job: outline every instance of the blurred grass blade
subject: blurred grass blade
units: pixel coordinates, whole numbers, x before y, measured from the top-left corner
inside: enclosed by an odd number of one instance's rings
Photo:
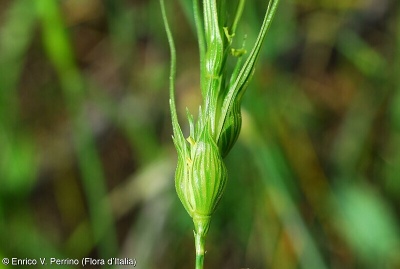
[[[0,197],[4,195],[10,198],[16,198],[28,191],[32,187],[36,172],[37,163],[35,159],[35,148],[29,132],[21,122],[19,116],[19,104],[17,86],[24,60],[24,56],[31,41],[34,32],[35,18],[34,6],[32,1],[17,0],[10,3],[11,7],[7,10],[5,22],[0,30],[0,149],[0,176],[2,185],[0,193]]]
[[[337,228],[343,233],[348,242],[367,266],[369,268],[383,268],[387,265],[395,262],[400,252],[400,225],[396,219],[393,211],[385,201],[376,193],[366,186],[358,184],[354,186],[346,184],[338,189],[337,194],[334,199],[335,213],[334,211]]]
[[[85,193],[88,201],[94,238],[94,243],[98,243],[101,257],[112,257],[116,255],[118,249],[111,211],[109,203],[102,203],[107,194],[104,176],[100,159],[95,146],[94,135],[90,129],[84,111],[84,83],[74,60],[74,54],[70,45],[67,33],[62,17],[58,1],[50,0],[42,0],[36,2],[38,15],[41,21],[41,26],[43,30],[43,42],[47,55],[54,66],[60,79],[65,98],[68,111],[72,120],[74,144],[82,176]]]
[[[283,227],[290,237],[291,243],[295,250],[299,262],[302,268],[307,269],[328,269],[310,231],[306,226],[306,222],[301,215],[289,191],[283,182],[287,181],[282,177],[290,175],[290,171],[287,171],[288,167],[282,163],[284,161],[281,150],[275,145],[265,143],[253,122],[249,116],[246,121],[247,131],[240,136],[252,154],[254,159],[253,160],[259,171],[261,178],[265,185],[265,188],[272,202],[272,206],[277,213]]]

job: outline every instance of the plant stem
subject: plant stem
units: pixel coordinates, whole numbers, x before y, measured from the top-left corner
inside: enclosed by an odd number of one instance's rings
[[[200,73],[201,83],[205,85],[200,85],[202,90],[206,87],[204,81],[203,77],[205,77],[204,69],[205,63],[204,65],[206,51],[206,47],[204,31],[204,26],[203,19],[201,15],[200,5],[199,0],[193,0],[193,8],[194,18],[196,29],[198,41],[199,48],[200,68]],[[205,93],[203,93],[203,96],[205,96]]]
[[[196,260],[195,269],[203,269],[204,259],[205,252],[204,248],[205,242],[205,236],[200,234],[196,234],[196,233],[194,234],[195,238],[195,242],[196,256]]]

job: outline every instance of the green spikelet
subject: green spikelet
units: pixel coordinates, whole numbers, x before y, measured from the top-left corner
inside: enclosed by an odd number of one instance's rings
[[[237,100],[233,105],[231,111],[230,109],[227,115],[218,141],[218,146],[221,152],[222,157],[224,157],[229,153],[233,146],[236,142],[239,136],[241,128],[242,122],[241,112],[240,105],[240,100]]]
[[[227,177],[227,171],[217,146],[207,129],[205,129],[200,137],[200,140],[193,145],[193,158],[190,181],[189,182],[189,188],[193,189],[192,206],[193,206],[192,217],[197,215],[204,216],[210,216],[215,210],[225,188]]]
[[[188,146],[186,152],[178,157],[178,163],[175,176],[176,190],[181,201],[187,211],[192,218],[201,218],[210,217],[215,210],[225,188],[227,177],[227,171],[217,145],[211,136],[210,129],[206,124],[206,128],[203,129],[197,141],[193,140],[190,136]]]

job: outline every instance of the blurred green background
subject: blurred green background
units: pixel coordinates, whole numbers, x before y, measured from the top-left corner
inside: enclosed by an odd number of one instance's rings
[[[174,188],[175,151],[171,138],[172,134],[168,102],[169,51],[157,0],[0,0],[0,258],[65,258],[80,259],[86,257],[106,259],[113,257],[137,259],[137,268],[194,268],[194,246],[191,220],[177,198]],[[400,6],[398,0],[282,0],[267,38],[252,82],[244,98],[243,111],[243,128],[238,142],[226,160],[229,176],[226,192],[213,218],[206,246],[205,268],[331,269],[362,268],[400,268]],[[198,52],[192,25],[191,0],[176,0],[167,3],[178,52],[177,99],[181,122],[186,126],[185,106],[195,113],[200,102]],[[268,1],[247,1],[238,36],[239,41],[247,35],[246,44],[250,47],[261,24]],[[1,269],[11,267],[0,264]],[[39,265],[28,268],[45,268]]]

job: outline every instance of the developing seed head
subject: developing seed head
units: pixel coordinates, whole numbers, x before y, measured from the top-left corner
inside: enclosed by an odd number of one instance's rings
[[[226,184],[227,178],[227,171],[222,159],[218,146],[212,138],[210,133],[209,128],[204,128],[198,140],[188,139],[190,141],[186,154],[180,155],[178,161],[175,178],[176,184],[176,189],[179,197],[185,208],[193,219],[208,219],[215,210],[219,202]],[[206,232],[208,228],[202,228]]]
[[[218,140],[218,146],[220,150],[221,154],[223,158],[229,153],[233,146],[236,142],[239,136],[241,128],[242,122],[241,112],[240,107],[240,100],[235,100],[225,119],[222,130],[220,136]]]

